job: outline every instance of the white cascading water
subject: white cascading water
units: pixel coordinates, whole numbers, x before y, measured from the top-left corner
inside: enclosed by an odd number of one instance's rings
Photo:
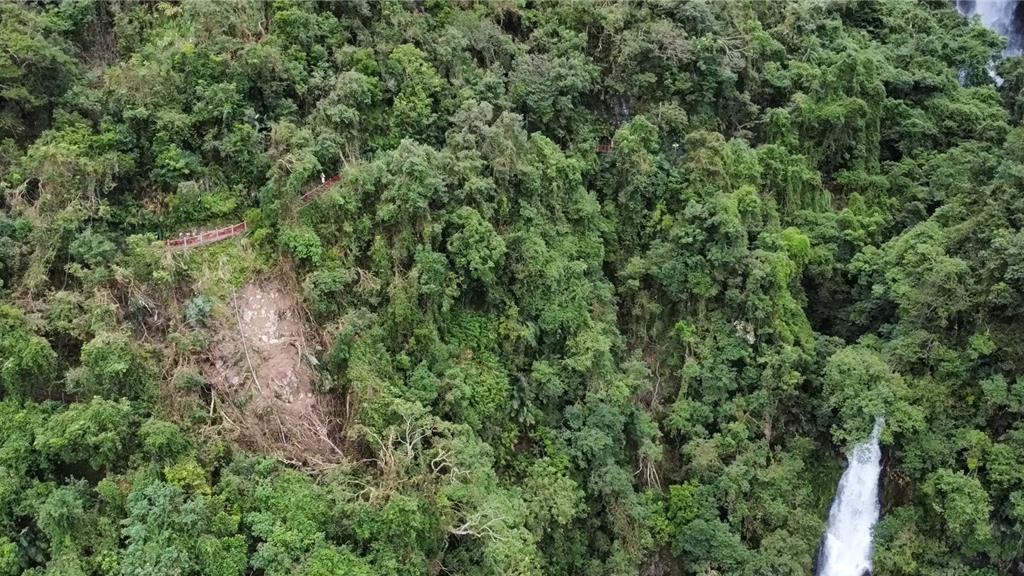
[[[978,15],[981,22],[984,26],[1007,38],[1008,46],[1003,52],[1003,57],[1008,57],[1020,55],[1024,46],[1024,32],[1021,28],[1021,23],[1016,16],[1019,0],[957,0],[957,8],[960,13],[966,16]]]
[[[829,514],[827,529],[819,555],[817,576],[868,576],[872,573],[873,529],[880,515],[879,480],[881,469],[880,435],[884,426],[884,420],[879,418],[875,423],[869,440],[856,446],[848,458],[848,465],[841,478]],[[1024,54],[1024,23],[1017,19],[1018,0],[957,0],[957,11],[966,16],[977,14],[983,25],[1007,38],[1008,46],[1003,52],[1004,58]],[[998,83],[1002,80],[992,72]]]
[[[835,498],[830,508],[827,531],[819,554],[817,576],[862,576],[871,574],[873,549],[872,532],[880,514],[879,483],[881,460],[880,435],[884,426],[884,420],[879,418],[875,424],[869,440],[856,446],[848,457],[848,465],[841,478]]]

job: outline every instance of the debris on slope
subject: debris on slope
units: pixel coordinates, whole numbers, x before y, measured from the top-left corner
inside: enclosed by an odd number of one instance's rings
[[[263,452],[301,463],[326,463],[342,455],[333,438],[337,430],[331,399],[314,391],[314,371],[311,365],[312,355],[307,343],[306,332],[295,297],[276,282],[250,283],[231,298],[235,326],[223,326],[210,346],[203,367],[204,374],[218,396],[221,414],[226,424],[236,429],[239,441]]]

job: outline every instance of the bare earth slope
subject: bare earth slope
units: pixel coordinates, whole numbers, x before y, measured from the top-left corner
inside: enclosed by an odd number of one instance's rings
[[[310,365],[305,327],[293,294],[274,281],[248,284],[235,295],[232,302],[234,325],[223,326],[217,333],[202,364],[204,375],[219,396],[222,414],[228,424],[237,428],[239,441],[261,450],[291,460],[309,463],[329,461],[341,454],[332,440],[335,425],[328,397],[316,393],[313,384],[315,374]]]

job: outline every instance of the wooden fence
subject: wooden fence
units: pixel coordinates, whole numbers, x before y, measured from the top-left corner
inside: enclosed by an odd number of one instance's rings
[[[169,248],[176,249],[186,249],[205,245],[236,236],[245,233],[247,229],[245,221],[222,228],[183,236],[169,240],[165,243]]]
[[[309,191],[300,198],[300,202],[302,205],[306,205],[318,196],[339,182],[340,182],[341,176],[337,175],[322,183],[321,185],[316,187]]]
[[[166,246],[173,250],[182,250],[202,246],[243,234],[248,230],[245,221],[218,229],[180,236],[166,241]],[[308,204],[321,194],[338,183],[341,179],[341,175],[336,175],[309,191],[300,198],[300,207]]]

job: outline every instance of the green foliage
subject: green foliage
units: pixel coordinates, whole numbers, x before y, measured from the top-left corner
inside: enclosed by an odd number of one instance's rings
[[[875,575],[990,575],[1018,572],[1024,527],[1024,333],[1024,134],[1021,59],[1000,57],[1005,41],[940,1],[607,3],[73,2],[0,5],[0,574],[466,574],[647,574],[809,575],[843,460],[835,456],[885,418],[884,518],[877,528]],[[233,357],[239,326],[217,303],[266,274],[293,276],[306,333],[295,345],[316,374],[316,399],[281,382],[233,382],[231,368],[276,359]],[[285,465],[263,457],[238,409],[287,439],[326,436],[338,450]],[[184,230],[213,228],[245,218],[247,237],[172,253],[160,240]],[[314,199],[302,195],[335,174],[341,180]],[[256,397],[275,397],[285,414],[262,408]]]
[[[319,238],[314,231],[308,228],[299,228],[286,231],[282,235],[282,243],[300,263],[310,266],[316,266],[320,264],[323,258],[324,252],[321,242]]]
[[[79,64],[72,56],[72,46],[62,34],[60,18],[54,13],[40,13],[18,4],[9,4],[0,8],[0,44],[3,54],[0,58],[0,83],[3,87],[0,97],[0,135],[16,135],[23,138],[37,132],[42,119],[48,110],[67,88],[79,69]]]
[[[487,285],[495,283],[495,270],[501,267],[506,251],[505,241],[497,235],[490,223],[486,222],[477,211],[469,207],[462,207],[454,212],[451,221],[451,231],[446,247],[455,264],[465,276],[476,279]]]
[[[127,546],[118,569],[118,574],[199,574],[199,549],[203,547],[196,535],[207,532],[210,521],[210,512],[201,497],[188,497],[181,488],[157,481],[139,490],[133,490],[128,500],[128,514],[123,531]]]
[[[17,545],[5,536],[0,538],[0,573],[4,576],[15,576],[21,573],[21,563],[17,553]]]
[[[144,453],[153,458],[163,460],[172,459],[186,451],[189,444],[179,427],[173,423],[154,419],[150,419],[142,423],[139,429],[139,437]]]
[[[23,315],[12,307],[0,303],[0,385],[5,395],[18,398],[50,389],[56,376],[58,358],[47,340],[31,332]]]
[[[991,537],[991,526],[988,519],[992,509],[987,494],[979,481],[963,474],[944,470],[939,470],[929,475],[922,487],[922,491],[933,512],[938,515],[945,530],[946,535],[970,551],[984,546]]]
[[[332,263],[320,267],[305,278],[303,285],[304,297],[317,317],[326,319],[334,317],[341,311],[344,297],[347,289],[351,288],[356,281],[356,273],[336,263]]]
[[[366,561],[359,558],[346,549],[332,546],[325,546],[316,549],[298,573],[304,576],[329,576],[337,574],[349,574],[353,576],[371,576],[375,573]]]
[[[208,184],[189,180],[177,184],[177,192],[169,198],[170,212],[168,216],[169,223],[173,226],[183,228],[189,227],[194,228],[209,222],[221,221],[226,218],[237,215],[241,202],[242,190],[237,187],[226,188],[218,187],[212,189]]]
[[[187,302],[185,309],[185,320],[194,327],[196,327],[204,323],[211,313],[213,305],[212,301],[206,295],[198,295]]]
[[[125,398],[146,400],[153,395],[153,374],[143,351],[125,334],[104,332],[98,335],[82,347],[81,356],[81,365],[68,374],[68,385],[69,391],[82,397],[100,396],[112,399]]]
[[[212,576],[232,576],[244,572],[247,566],[247,554],[245,538],[241,535],[219,538],[205,535],[200,538],[198,551],[199,563],[202,567],[203,573]]]
[[[702,571],[711,570],[735,570],[746,562],[748,553],[735,533],[731,531],[727,525],[719,521],[698,519],[685,524],[679,531],[677,539],[673,546],[673,551]]]
[[[85,463],[97,470],[125,464],[125,457],[130,453],[133,434],[132,425],[133,407],[127,399],[116,402],[100,398],[94,398],[87,403],[73,405],[63,412],[50,419],[45,426],[36,432],[35,447],[46,457],[70,464]]]
[[[833,434],[839,442],[849,445],[862,441],[872,427],[875,419],[884,417],[886,436],[919,429],[925,425],[922,410],[912,404],[911,392],[899,375],[893,373],[882,357],[865,346],[852,346],[840,350],[829,359],[825,374],[825,391],[828,405],[838,411],[839,422],[833,429]]]

